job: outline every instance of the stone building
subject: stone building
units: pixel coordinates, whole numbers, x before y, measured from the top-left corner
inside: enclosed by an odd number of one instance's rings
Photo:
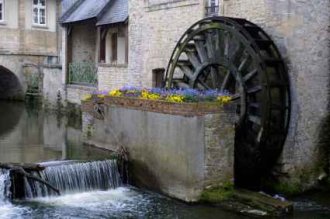
[[[282,154],[275,172],[278,176],[282,176],[281,187],[288,190],[303,190],[317,184],[320,179],[329,174],[329,135],[326,130],[329,130],[329,96],[330,78],[329,71],[330,67],[329,34],[330,4],[328,0],[303,1],[293,0],[276,1],[266,0],[245,1],[239,0],[157,0],[118,0],[114,1],[100,1],[92,15],[80,20],[73,14],[74,19],[70,20],[70,16],[63,21],[64,28],[63,35],[64,67],[62,83],[66,84],[68,79],[69,62],[89,60],[97,64],[97,84],[91,89],[106,90],[118,88],[124,85],[135,85],[149,87],[157,85],[157,73],[166,68],[170,57],[175,46],[182,34],[195,22],[207,16],[217,15],[244,18],[262,27],[276,43],[285,61],[288,68],[291,98],[291,117],[288,133]],[[81,87],[68,94],[68,100],[78,103],[84,88]],[[111,19],[124,10],[126,14],[121,19],[113,21]],[[87,0],[79,7],[73,7],[74,11],[83,10]]]
[[[216,14],[224,16],[244,18],[262,27],[274,40],[286,62],[291,86],[291,118],[288,134],[280,160],[278,161],[277,176],[282,176],[280,187],[285,190],[303,190],[317,184],[322,177],[329,174],[329,151],[330,143],[329,139],[330,83],[330,59],[329,38],[330,2],[326,0],[307,1],[287,0],[283,1],[263,0],[248,1],[240,0],[222,0],[218,1],[188,0],[173,1],[169,0],[152,0],[138,1],[130,0],[129,5],[129,43],[128,78],[124,80],[129,83],[151,87],[155,78],[154,71],[160,68],[166,68],[169,58],[180,36],[195,22],[210,14]],[[103,80],[111,81],[111,76],[102,76]],[[115,84],[111,87],[101,87],[101,89],[117,87],[123,84]],[[103,84],[114,84],[108,82]]]
[[[62,37],[63,41],[63,76],[62,80],[63,84],[67,84],[66,88],[66,93],[68,102],[80,104],[80,101],[83,95],[97,89],[109,89],[114,84],[124,84],[128,73],[128,36],[127,32],[128,28],[128,0],[100,0],[96,6],[94,1],[87,0],[85,1],[77,1],[62,17],[60,22],[64,29]],[[116,76],[121,75],[121,77]]]
[[[1,0],[0,3],[0,98],[23,98],[26,92],[39,93],[42,89],[43,68],[58,63],[58,58],[60,54],[61,47],[59,35],[60,31],[57,21],[60,14],[61,6],[61,1],[55,0]]]

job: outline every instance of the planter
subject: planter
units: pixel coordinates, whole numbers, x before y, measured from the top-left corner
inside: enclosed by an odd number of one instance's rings
[[[223,112],[224,110],[229,111],[233,111],[233,105],[231,104],[222,105],[216,102],[206,102],[186,103],[188,102],[179,103],[156,100],[141,99],[126,97],[105,97],[104,103],[108,106],[114,106],[145,111],[152,112],[167,114],[187,116],[200,116],[208,114],[215,114]]]

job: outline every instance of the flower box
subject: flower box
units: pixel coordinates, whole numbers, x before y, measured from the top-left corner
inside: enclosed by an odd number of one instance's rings
[[[224,111],[222,110],[232,110],[232,104],[227,104],[223,105],[217,102],[202,102],[186,103],[188,102],[178,103],[159,100],[153,100],[136,98],[126,97],[115,97],[107,96],[104,101],[104,105],[113,106],[132,109],[153,112],[167,114],[187,116],[199,116],[209,114],[214,114],[219,113]]]

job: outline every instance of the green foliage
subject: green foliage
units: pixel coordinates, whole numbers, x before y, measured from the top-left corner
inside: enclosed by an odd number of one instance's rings
[[[69,64],[69,83],[72,84],[84,84],[93,85],[97,84],[97,69],[94,63],[92,62],[75,62]]]

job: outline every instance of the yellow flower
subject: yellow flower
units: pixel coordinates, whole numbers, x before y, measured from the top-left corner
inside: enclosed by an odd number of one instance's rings
[[[84,101],[86,101],[91,100],[92,96],[91,94],[86,94],[88,95],[84,95],[82,99]]]
[[[118,89],[114,90],[113,90],[109,92],[109,95],[112,96],[117,97],[122,95],[122,92]]]
[[[141,98],[143,99],[156,100],[160,99],[160,95],[155,93],[150,93],[149,91],[145,90],[144,89],[141,93]]]
[[[141,98],[146,99],[147,99],[149,92],[146,90],[142,90],[141,94]]]
[[[217,102],[218,100],[221,104],[225,104],[231,101],[233,99],[229,96],[220,96],[217,98]]]
[[[166,97],[166,100],[170,102],[173,102],[180,103],[184,102],[184,96],[180,95],[178,95],[172,94],[174,95],[170,95]]]

